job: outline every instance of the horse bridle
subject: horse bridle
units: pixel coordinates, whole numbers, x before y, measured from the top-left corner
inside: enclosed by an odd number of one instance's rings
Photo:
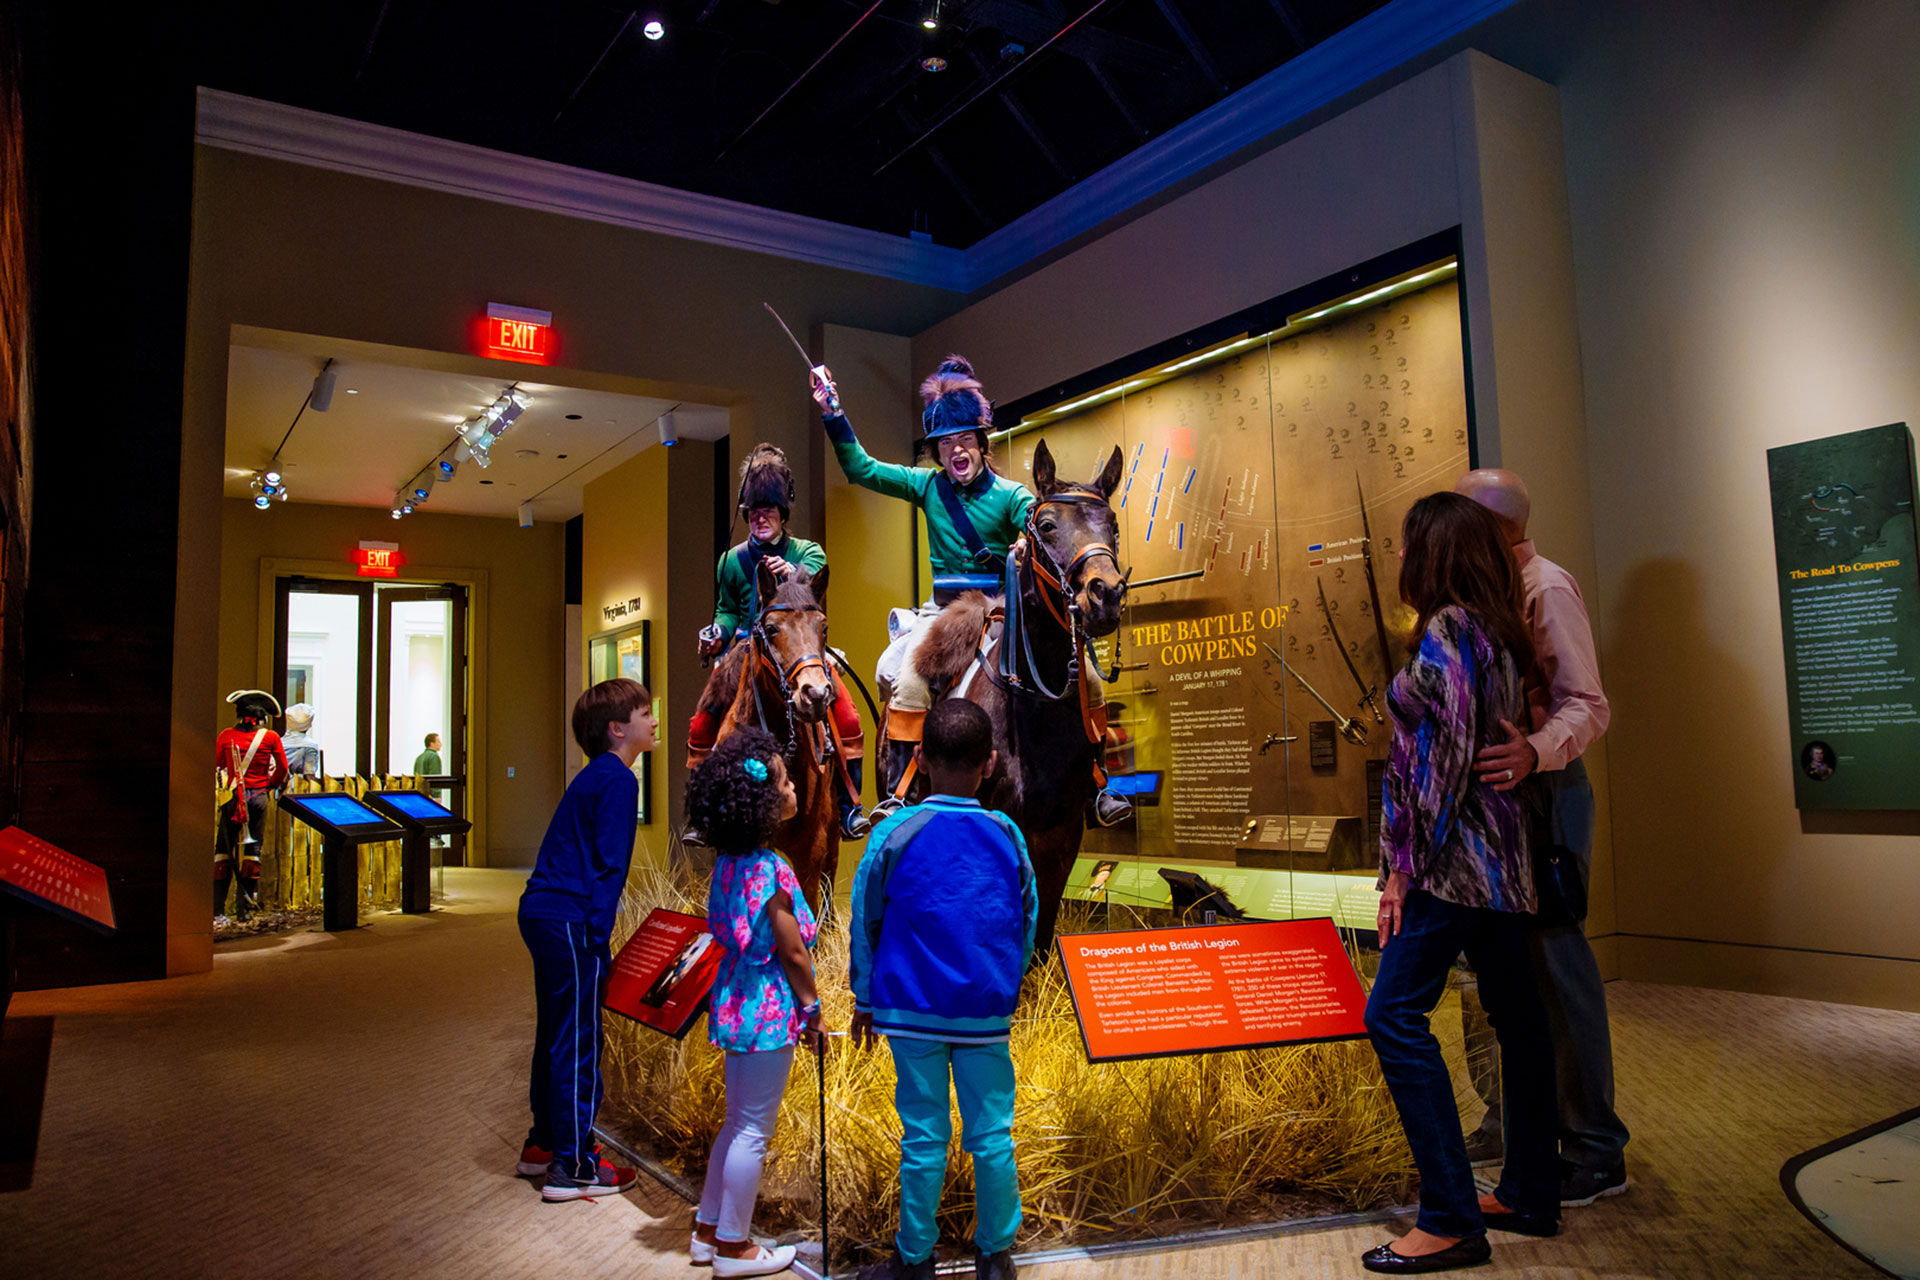
[[[1115,549],[1106,543],[1090,543],[1080,549],[1062,571],[1038,531],[1037,522],[1040,511],[1050,505],[1107,505],[1105,498],[1090,493],[1062,492],[1040,499],[1030,511],[1025,528],[1028,545],[1038,550],[1039,555],[1030,561],[1036,577],[1066,604],[1070,610],[1074,608],[1071,584],[1074,577],[1091,559],[1103,555],[1112,561],[1117,572],[1121,569]],[[1043,593],[1042,600],[1063,628],[1070,628],[1071,624],[1055,605],[1051,597]],[[1122,577],[1123,584],[1130,575],[1129,569]]]
[[[1023,561],[1037,583],[1048,588],[1036,592],[1052,617],[1070,636],[1069,671],[1058,690],[1047,688],[1034,660],[1031,641],[1018,602],[1020,565],[1011,550],[1008,558],[1012,588],[1007,593],[999,675],[1004,684],[1016,691],[1032,693],[1047,701],[1062,701],[1075,691],[1089,646],[1078,603],[1073,599],[1072,578],[1092,559],[1105,554],[1120,569],[1117,553],[1111,545],[1095,542],[1081,547],[1063,571],[1038,532],[1037,521],[1041,509],[1054,504],[1107,505],[1105,497],[1090,493],[1059,492],[1038,500],[1029,514],[1024,533],[1031,552]],[[1016,637],[1029,674],[1027,681],[1019,676],[1012,642]],[[1108,684],[1118,679],[1117,657],[1113,673],[1099,672]],[[1122,576],[1123,586],[1132,571],[1128,569]],[[1082,688],[1082,703],[1088,701]]]
[[[809,668],[820,668],[829,688],[829,704],[838,695],[831,671],[822,655],[818,653],[804,654],[782,669],[774,660],[772,642],[765,630],[765,620],[768,614],[783,612],[825,612],[816,605],[812,606],[769,604],[764,606],[750,631],[750,637],[756,641],[755,649],[759,662],[774,673],[779,681],[783,696],[792,699],[794,678]]]

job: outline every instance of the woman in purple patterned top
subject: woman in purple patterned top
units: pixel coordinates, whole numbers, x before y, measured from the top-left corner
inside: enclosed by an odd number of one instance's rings
[[[1490,1258],[1487,1229],[1550,1236],[1558,1230],[1559,1184],[1553,1053],[1547,1017],[1534,982],[1528,943],[1535,897],[1525,821],[1517,794],[1482,785],[1471,767],[1478,750],[1505,740],[1515,721],[1525,721],[1522,675],[1534,662],[1517,565],[1495,517],[1470,499],[1439,492],[1414,504],[1403,529],[1400,594],[1420,615],[1410,660],[1391,682],[1387,699],[1395,730],[1384,783],[1379,921],[1381,964],[1367,1004],[1366,1023],[1421,1177],[1420,1211],[1413,1231],[1362,1256],[1367,1270],[1388,1273],[1426,1272],[1477,1265]],[[1464,952],[1479,978],[1481,995],[1497,1031],[1506,1094],[1508,1154],[1500,1183],[1491,1195],[1476,1194],[1449,1072],[1428,1024],[1456,958]]]
[[[726,1120],[713,1146],[690,1248],[693,1263],[711,1263],[718,1277],[765,1275],[786,1269],[794,1258],[792,1246],[765,1249],[752,1240],[749,1229],[765,1156],[798,1042],[820,1053],[824,1045],[816,980],[809,949],[818,929],[790,864],[765,844],[775,827],[797,810],[795,790],[773,738],[760,729],[738,729],[715,749],[688,780],[687,821],[698,826],[718,852],[709,895],[707,927],[722,951],[709,1008],[709,1037],[725,1054]]]

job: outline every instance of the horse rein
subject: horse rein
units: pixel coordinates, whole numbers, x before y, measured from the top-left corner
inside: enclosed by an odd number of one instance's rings
[[[775,659],[771,640],[765,630],[765,615],[781,612],[825,612],[817,606],[804,606],[768,604],[749,632],[750,662],[772,674],[778,682],[786,711],[787,733],[782,756],[794,756],[801,721],[791,708],[795,678],[808,669],[818,668],[826,679],[829,707],[838,698],[838,687],[824,658],[818,653],[804,654],[783,668]],[[823,771],[828,768],[824,739],[831,732],[838,747],[838,733],[823,722],[809,728],[809,737],[817,729],[822,740],[814,744],[815,770]],[[758,682],[750,671],[743,671],[741,678],[752,686],[755,708],[762,729],[772,732],[767,713],[760,696]],[[852,786],[842,749],[832,753],[851,792]]]

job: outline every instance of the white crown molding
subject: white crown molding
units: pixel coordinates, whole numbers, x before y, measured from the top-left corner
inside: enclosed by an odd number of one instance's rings
[[[837,268],[963,293],[974,292],[1465,31],[1516,0],[1395,0],[964,250],[310,111],[203,87],[198,90],[196,141],[205,145]]]
[[[198,89],[196,141],[204,145],[693,240],[959,291],[965,286],[965,256],[962,251],[864,229],[274,103],[203,87]]]

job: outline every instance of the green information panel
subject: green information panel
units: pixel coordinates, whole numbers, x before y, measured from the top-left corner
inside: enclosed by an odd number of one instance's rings
[[[1914,444],[1906,424],[1895,424],[1768,450],[1768,459],[1782,618],[1796,806],[1802,809],[1920,809],[1920,548],[1916,545]]]

